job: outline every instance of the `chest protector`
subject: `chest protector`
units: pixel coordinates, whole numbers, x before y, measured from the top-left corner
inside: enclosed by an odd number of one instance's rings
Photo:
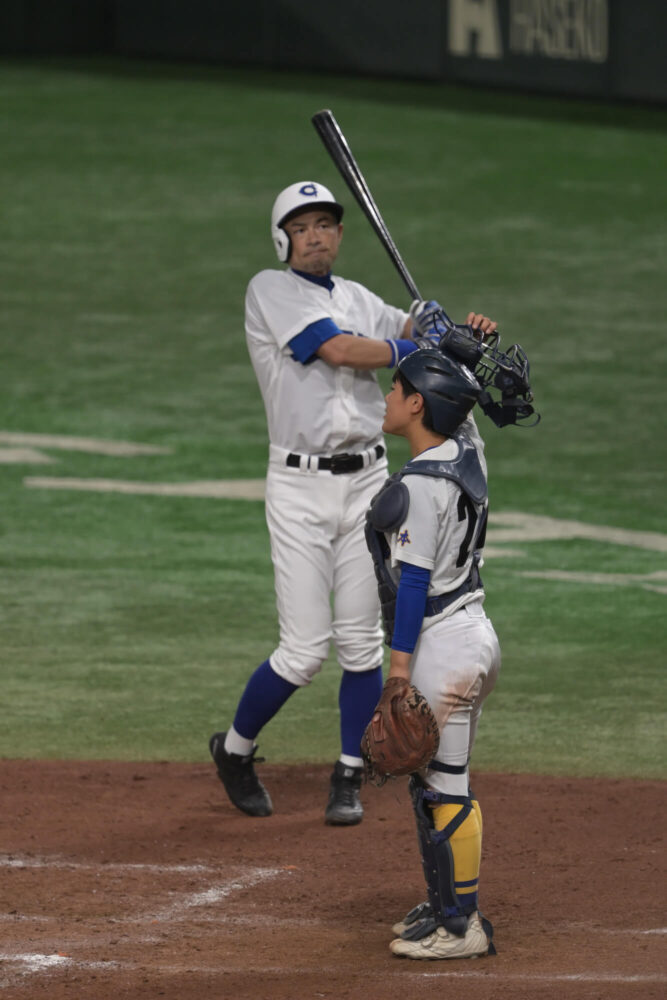
[[[457,565],[464,565],[469,551],[474,548],[471,570],[466,580],[452,591],[427,599],[425,617],[431,617],[439,613],[463,595],[483,587],[478,568],[486,532],[488,490],[487,483],[476,448],[468,436],[462,433],[453,438],[458,446],[458,453],[455,459],[449,461],[427,460],[411,460],[398,472],[389,477],[381,489],[373,498],[366,516],[365,532],[366,542],[373,560],[381,607],[386,644],[391,645],[395,621],[397,586],[388,568],[390,550],[385,535],[399,528],[407,516],[410,499],[409,490],[402,480],[409,475],[420,475],[448,479],[456,484],[461,491],[459,502],[459,518],[467,517],[468,529],[459,551]],[[478,518],[475,508],[484,504],[483,514]]]

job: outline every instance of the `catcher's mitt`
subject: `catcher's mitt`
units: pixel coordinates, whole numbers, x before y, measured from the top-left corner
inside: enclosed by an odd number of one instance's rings
[[[423,768],[433,757],[439,747],[439,727],[429,704],[421,692],[405,678],[389,677],[386,682],[379,702],[362,738],[361,750],[367,779],[381,787],[389,777],[410,774]]]

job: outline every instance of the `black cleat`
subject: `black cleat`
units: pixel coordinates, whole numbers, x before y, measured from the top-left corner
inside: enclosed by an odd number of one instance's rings
[[[251,816],[262,817],[271,815],[273,811],[272,801],[267,791],[255,773],[254,764],[264,759],[255,757],[256,749],[248,756],[227,753],[224,748],[226,732],[213,733],[209,743],[210,751],[217,768],[217,772],[231,802],[241,811]]]
[[[331,778],[329,799],[325,812],[325,824],[330,825],[354,825],[360,823],[363,817],[363,807],[360,800],[360,791],[363,774],[363,767],[353,768],[339,761],[335,765]]]

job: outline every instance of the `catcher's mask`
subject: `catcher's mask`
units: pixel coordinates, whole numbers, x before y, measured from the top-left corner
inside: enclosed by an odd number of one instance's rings
[[[479,336],[470,326],[454,324],[443,311],[440,318],[446,330],[439,342],[439,349],[460,361],[473,372],[481,387],[478,402],[484,413],[491,418],[498,427],[524,422],[534,416],[533,422],[523,426],[535,426],[541,418],[532,405],[533,397],[529,381],[530,367],[526,353],[520,345],[514,343],[505,353],[499,349],[500,337],[497,332],[481,340]],[[494,400],[491,390],[500,395]]]
[[[479,398],[483,388],[467,366],[439,350],[427,348],[414,351],[403,358],[397,369],[408,383],[424,398],[425,408],[434,432],[447,436],[452,435],[465,419]]]
[[[335,199],[330,190],[323,185],[310,181],[302,181],[291,185],[280,192],[274,203],[271,216],[271,233],[278,258],[281,262],[287,262],[292,254],[291,241],[283,226],[293,217],[301,212],[323,207],[334,215],[338,224],[342,220],[344,208]]]

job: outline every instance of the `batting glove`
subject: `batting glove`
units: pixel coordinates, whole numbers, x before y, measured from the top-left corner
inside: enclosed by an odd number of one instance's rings
[[[441,305],[435,300],[424,301],[414,300],[410,308],[410,316],[416,333],[422,337],[433,336],[441,336],[446,332],[448,319]]]

